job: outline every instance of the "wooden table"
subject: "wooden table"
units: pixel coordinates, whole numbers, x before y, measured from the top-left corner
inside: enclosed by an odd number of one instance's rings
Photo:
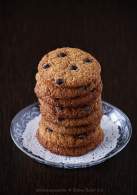
[[[63,192],[67,194],[74,192],[84,194],[88,192],[91,194],[101,194],[105,195],[110,194],[137,194],[137,152],[137,135],[136,131],[137,125],[136,119],[137,115],[137,26],[136,20],[137,20],[136,4],[124,3],[124,4],[115,2],[111,3],[102,1],[98,4],[90,1],[58,1],[50,1],[36,1],[24,1],[16,3],[13,1],[1,1],[0,10],[0,57],[0,120],[0,192],[19,194],[24,194],[27,192],[30,194],[40,194],[43,192],[49,194],[55,194],[58,192]],[[125,149],[116,156],[104,163],[97,166],[85,169],[69,170],[65,170],[41,165],[35,162],[20,151],[14,144],[11,139],[9,130],[11,121],[15,114],[21,109],[37,100],[33,91],[35,83],[35,75],[38,63],[43,54],[51,50],[63,46],[78,47],[90,52],[98,59],[102,66],[102,75],[104,86],[103,95],[103,99],[113,104],[121,109],[128,114],[133,126],[133,133],[131,141]]]

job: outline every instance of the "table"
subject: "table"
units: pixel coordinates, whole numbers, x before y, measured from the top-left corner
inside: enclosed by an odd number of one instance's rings
[[[80,193],[101,194],[105,195],[110,194],[137,194],[137,189],[136,185],[137,165],[136,145],[137,135],[136,131],[137,125],[136,121],[137,111],[136,103],[137,99],[137,88],[136,90],[137,78],[136,74],[137,68],[137,25],[136,20],[137,18],[136,5],[128,2],[123,4],[116,1],[101,1],[98,4],[93,1],[52,1],[20,1],[17,2],[11,1],[1,1],[0,10],[0,47],[1,51],[0,76],[1,81],[0,86],[1,91],[0,96],[0,157],[0,192],[10,194],[23,194],[27,193],[32,194],[39,194],[43,193],[50,194],[63,193],[67,194],[72,193]],[[103,90],[103,99],[122,109],[130,117],[133,127],[133,134],[130,142],[124,150],[116,156],[100,165],[86,169],[66,170],[45,166],[37,163],[21,152],[12,142],[9,131],[10,127],[10,123],[15,114],[21,109],[37,100],[33,91],[35,84],[35,74],[37,70],[37,65],[41,57],[47,52],[58,47],[64,46],[77,47],[89,51],[98,59],[102,66]]]

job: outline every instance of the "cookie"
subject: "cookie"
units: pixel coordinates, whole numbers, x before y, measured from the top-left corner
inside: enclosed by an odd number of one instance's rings
[[[97,110],[99,111],[94,112],[89,115],[85,117],[73,119],[70,119],[58,118],[48,113],[47,112],[44,116],[42,113],[42,116],[43,120],[52,122],[52,123],[60,125],[67,127],[71,127],[74,126],[74,127],[78,126],[92,124],[90,125],[94,124],[93,125],[99,124],[102,116],[102,114],[101,110]]]
[[[45,101],[39,100],[40,104],[40,111],[42,115],[46,115],[44,114],[49,113],[52,115],[56,117],[57,115],[57,118],[62,118],[66,119],[66,118],[70,119],[75,118],[80,118],[85,117],[94,112],[97,110],[99,110],[101,106],[101,101],[102,100],[98,99],[97,100],[94,104],[90,104],[80,107],[71,108],[73,107],[61,107],[53,106],[49,104],[48,104],[43,102]]]
[[[64,147],[77,147],[84,146],[88,145],[91,141],[96,142],[96,140],[98,137],[98,136],[102,130],[100,127],[98,127],[94,130],[96,131],[88,132],[88,133],[86,132],[75,135],[66,135],[57,133],[53,130],[48,127],[46,127],[40,126],[38,130],[39,134],[39,136],[43,138],[49,142],[54,145],[58,145]]]
[[[75,48],[67,48],[61,48],[50,52],[43,57],[39,63],[38,68],[38,72],[36,75],[36,85],[34,90],[39,100],[40,106],[41,118],[38,129],[37,133],[37,137],[40,143],[46,148],[53,152],[58,154],[76,156],[84,154],[90,150],[95,148],[103,139],[103,132],[100,127],[100,123],[102,116],[101,94],[102,92],[101,69],[100,65],[96,59],[90,54],[79,49]]]
[[[47,82],[43,81],[43,79],[38,72],[36,75],[36,78],[37,82],[34,90],[36,94],[38,97],[42,97],[49,96],[53,98],[72,98],[80,96],[84,96],[90,93],[93,94],[93,98],[95,95],[96,97],[98,93],[101,93],[102,89],[102,84],[100,76],[97,80],[93,80],[95,81],[91,83],[93,84],[84,85],[77,87],[72,87],[56,86],[51,83],[48,80]]]
[[[100,85],[98,85],[96,89],[95,87],[95,90],[83,96],[78,96],[71,98],[54,98],[50,96],[47,96],[47,94],[42,94],[38,89],[37,91],[35,86],[35,91],[37,95],[39,98],[40,99],[46,103],[47,103],[53,106],[70,107],[76,107],[84,105],[87,105],[89,103],[94,103],[95,100],[96,102],[96,100],[100,95],[102,91],[102,86]]]
[[[60,155],[71,156],[78,156],[83,155],[90,151],[91,150],[95,149],[103,140],[104,136],[104,134],[102,130],[100,130],[97,137],[96,138],[96,139],[90,141],[86,146],[74,147],[63,147],[59,145],[55,145],[46,139],[44,135],[44,137],[40,135],[38,130],[37,132],[37,138],[40,144],[44,147],[52,152]]]
[[[63,99],[55,98],[51,98],[50,96],[46,96],[38,99],[41,100],[45,103],[49,104],[56,107],[56,106],[59,107],[70,107],[74,108],[77,107],[81,107],[89,104],[92,103],[94,104],[95,100],[96,101],[100,94],[100,92],[96,93],[98,94],[92,93],[90,93],[85,96],[81,96],[80,98],[80,96],[75,98],[67,98],[69,99],[65,98],[67,99],[63,98],[65,99],[61,98]]]
[[[95,80],[98,80],[100,76],[101,69],[100,65],[96,59],[90,54],[86,52],[76,48],[71,48],[68,47],[64,48],[60,48],[50,52],[43,57],[40,62],[38,66],[38,71],[40,75],[40,77],[44,79],[46,83],[48,81],[56,86],[71,87],[75,87],[88,85],[89,84],[94,85]]]
[[[87,132],[87,133],[90,132],[94,132],[97,127],[99,124],[100,123],[95,124],[97,123],[94,124],[84,125],[73,127],[66,127],[61,125],[55,124],[49,121],[44,121],[46,120],[41,119],[39,125],[40,128],[46,128],[44,129],[48,128],[52,130],[52,131],[60,134],[71,135],[75,135]]]

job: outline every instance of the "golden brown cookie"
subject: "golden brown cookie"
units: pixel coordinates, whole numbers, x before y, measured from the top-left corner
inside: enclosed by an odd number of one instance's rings
[[[99,124],[102,116],[102,114],[101,110],[97,110],[99,111],[94,112],[89,115],[85,117],[74,119],[68,119],[58,118],[48,113],[47,113],[44,115],[42,115],[43,120],[52,122],[52,123],[60,125],[67,127],[71,127],[74,126],[74,127],[78,126],[91,124],[92,125]]]
[[[37,132],[37,137],[41,145],[52,152],[60,155],[71,156],[78,156],[83,155],[90,151],[91,150],[95,149],[103,140],[104,136],[104,134],[102,130],[100,130],[98,134],[98,135],[94,141],[91,140],[86,146],[74,147],[76,146],[72,147],[64,147],[59,145],[53,144],[49,141],[47,141],[47,139],[39,134],[38,130]]]
[[[99,93],[95,95],[95,93],[90,93],[85,96],[81,96],[74,98],[61,98],[63,99],[55,98],[51,98],[50,96],[46,96],[41,98],[39,98],[39,100],[41,99],[45,103],[49,104],[53,106],[62,107],[73,107],[73,108],[75,107],[87,105],[91,103],[93,103],[94,105],[94,103],[99,96],[100,94],[100,92],[97,92]]]
[[[43,117],[40,121],[39,126],[40,128],[44,128],[46,131],[46,128],[48,128],[52,130],[54,132],[61,134],[71,135],[75,135],[87,132],[87,133],[90,132],[94,132],[97,127],[98,125],[99,127],[99,123],[90,124],[88,125],[84,125],[73,127],[74,126],[70,127],[66,127],[58,124],[51,123],[53,122],[43,120]]]
[[[50,96],[44,95],[46,96],[41,96],[41,94],[39,90],[36,91],[36,93],[39,98],[40,99],[44,102],[53,106],[70,107],[76,107],[80,106],[80,107],[84,105],[88,105],[90,103],[94,103],[99,96],[100,98],[100,95],[102,91],[102,85],[98,85],[93,92],[91,92],[83,96],[79,96],[71,98],[54,98]]]
[[[45,81],[46,82],[48,81],[56,86],[73,87],[84,86],[89,84],[93,84],[97,80],[99,79],[101,70],[100,64],[98,62],[92,55],[86,52],[76,48],[71,48],[67,47],[65,48],[60,48],[50,52],[43,57],[40,62],[38,66],[38,71],[40,75]]]
[[[36,94],[38,97],[42,97],[49,96],[53,98],[72,98],[80,96],[84,96],[90,93],[93,94],[93,98],[94,96],[96,97],[98,93],[102,91],[102,84],[100,76],[97,80],[93,80],[95,81],[91,83],[90,84],[77,87],[70,87],[58,86],[54,85],[48,81],[45,82],[42,77],[41,77],[39,73],[38,74],[37,72],[36,77],[37,82],[34,90]]]
[[[84,146],[88,145],[91,141],[96,142],[96,138],[97,139],[99,134],[100,134],[101,129],[102,128],[98,127],[93,131],[89,132],[85,132],[74,135],[69,135],[57,133],[57,132],[47,126],[40,126],[38,130],[39,134],[39,136],[46,140],[52,144],[54,145],[58,145],[64,147],[77,147]]]
[[[59,107],[51,105],[46,103],[42,100],[39,100],[40,104],[40,111],[42,115],[46,115],[44,114],[49,113],[54,116],[58,118],[69,119],[76,118],[80,118],[85,117],[94,112],[97,110],[100,110],[102,105],[101,103],[101,99],[100,98],[96,100],[97,101],[93,103],[95,104],[91,104],[91,103],[87,105],[80,107],[74,107],[76,108],[68,107]]]
[[[49,150],[58,154],[76,156],[81,155],[96,147],[103,139],[103,132],[100,127],[100,123],[102,116],[101,94],[102,92],[101,69],[100,65],[96,59],[90,54],[79,49],[66,47],[67,48],[61,48],[50,52],[43,57],[39,63],[38,68],[38,72],[36,75],[36,85],[34,90],[39,100],[40,106],[41,118],[38,129],[37,134],[38,139],[41,144]]]

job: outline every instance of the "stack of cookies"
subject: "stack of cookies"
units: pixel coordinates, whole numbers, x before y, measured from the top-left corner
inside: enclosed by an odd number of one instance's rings
[[[52,152],[60,155],[77,156],[84,154],[98,146],[102,142],[103,138],[103,132],[100,126],[100,123],[102,115],[102,108],[101,99],[102,85],[100,73],[101,73],[101,68],[99,64],[95,58],[88,53],[76,48],[69,48],[60,48],[50,52],[43,57],[40,62],[38,66],[38,72],[36,75],[36,81],[35,92],[38,98],[40,105],[41,119],[39,124],[39,128],[37,132],[37,137],[41,145],[48,149]]]

